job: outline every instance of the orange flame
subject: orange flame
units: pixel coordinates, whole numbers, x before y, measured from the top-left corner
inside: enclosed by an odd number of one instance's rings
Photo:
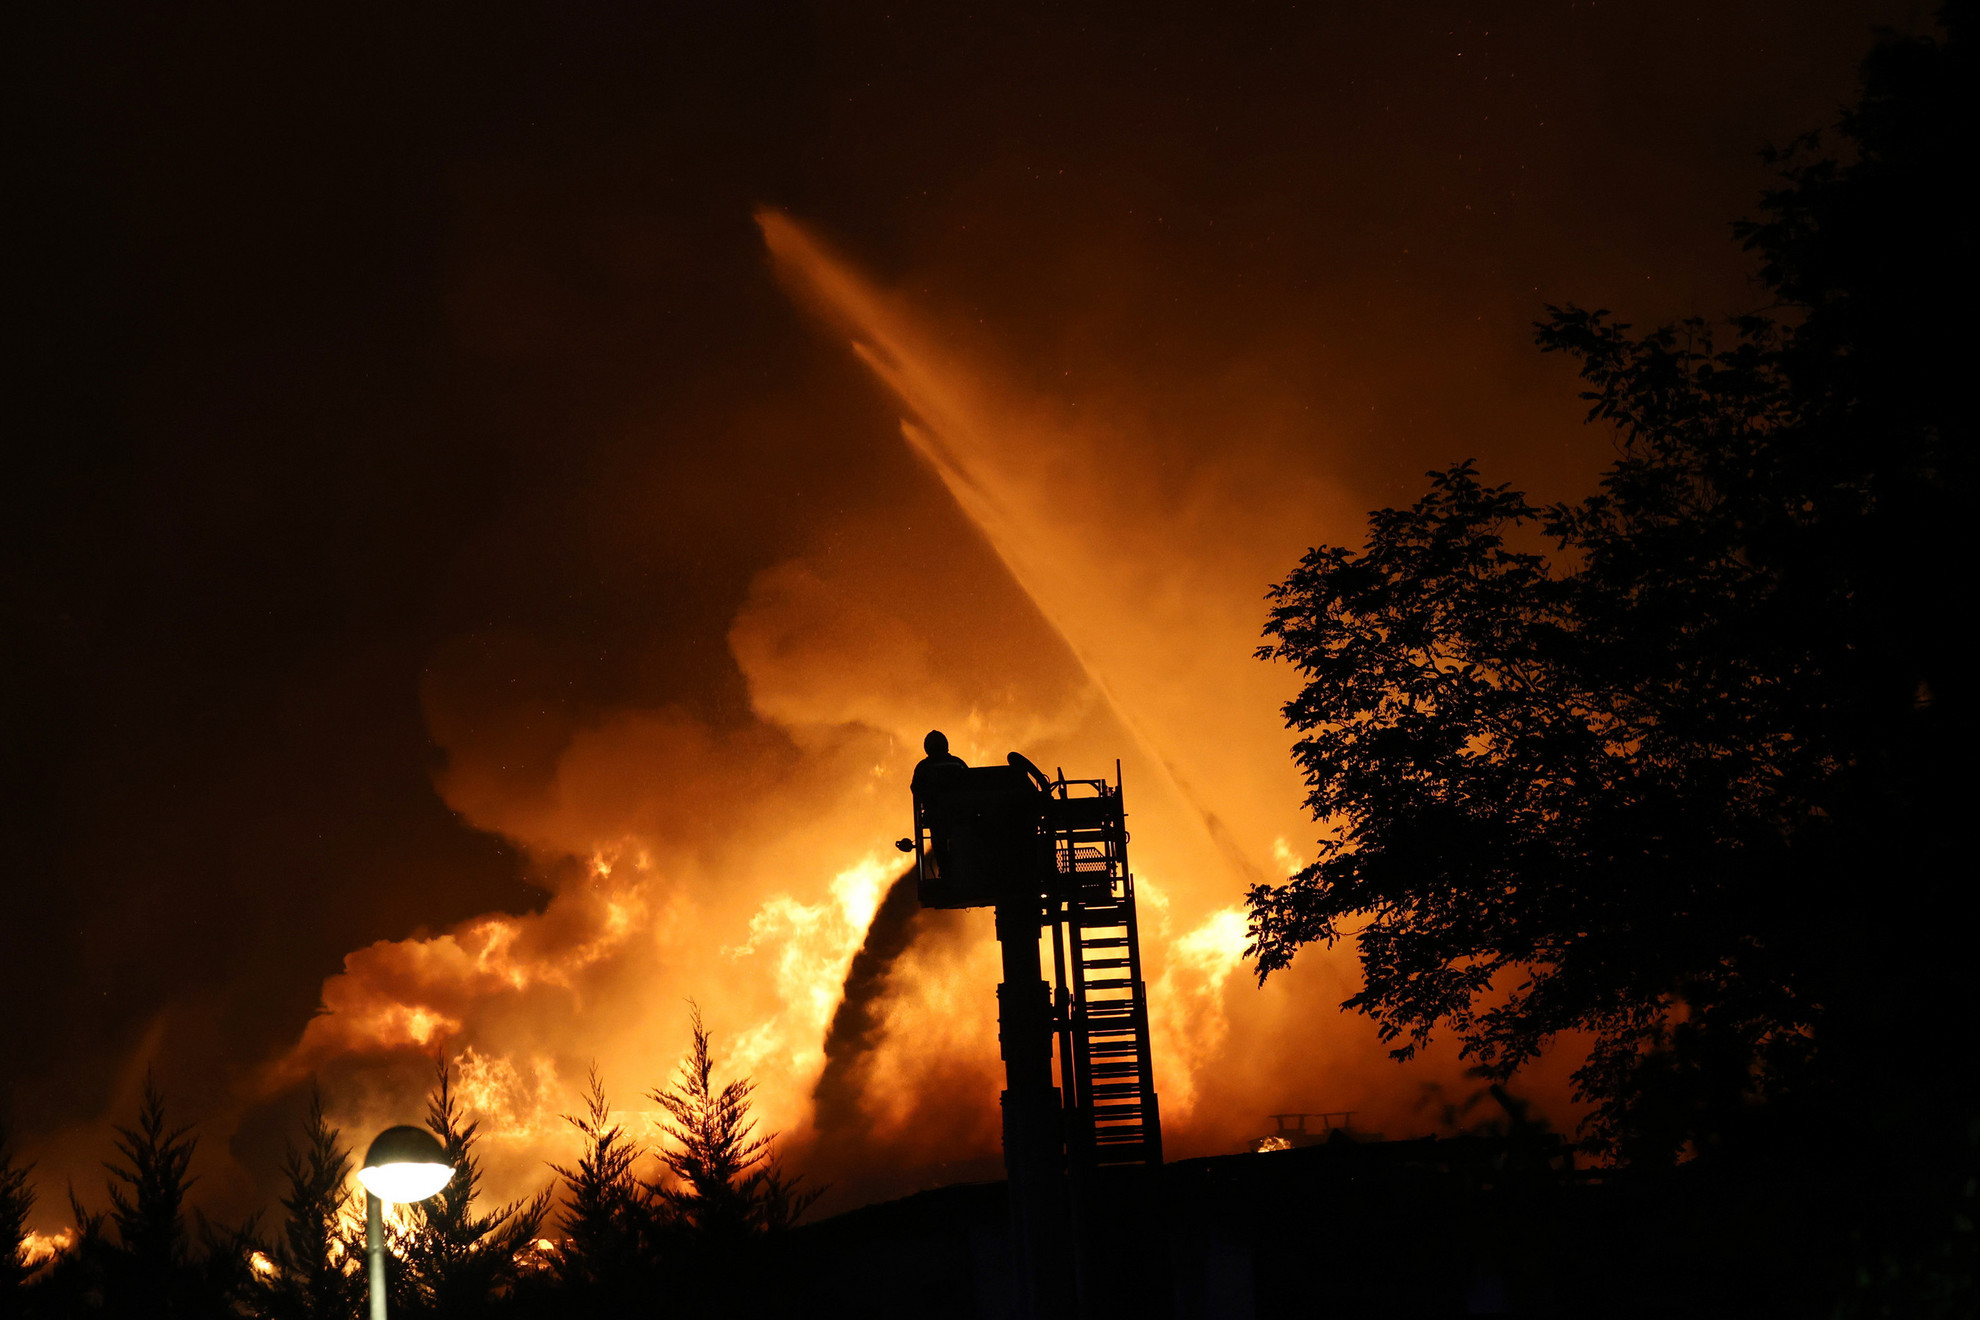
[[[49,1233],[44,1233],[31,1230],[25,1233],[19,1245],[21,1263],[28,1269],[33,1269],[72,1249],[77,1241],[75,1229],[66,1228]]]

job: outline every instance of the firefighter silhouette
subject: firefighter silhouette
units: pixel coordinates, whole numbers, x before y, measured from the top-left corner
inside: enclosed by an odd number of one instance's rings
[[[928,787],[931,773],[952,768],[967,768],[967,763],[950,752],[947,736],[938,730],[931,730],[924,738],[925,757],[916,765],[911,782],[911,791],[919,795]]]

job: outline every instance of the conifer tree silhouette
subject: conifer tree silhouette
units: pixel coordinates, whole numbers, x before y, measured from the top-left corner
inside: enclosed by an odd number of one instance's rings
[[[116,1127],[116,1160],[106,1162],[109,1211],[89,1211],[72,1187],[68,1196],[75,1220],[75,1240],[33,1285],[33,1313],[57,1316],[85,1314],[153,1320],[239,1314],[251,1304],[251,1257],[259,1248],[252,1220],[232,1228],[215,1226],[197,1214],[189,1226],[185,1198],[195,1180],[189,1171],[196,1145],[189,1126],[174,1127],[167,1119],[163,1096],[153,1077],[147,1073],[135,1126]]]
[[[710,1040],[698,1003],[689,1000],[692,1047],[673,1088],[649,1093],[671,1118],[663,1129],[672,1144],[660,1150],[660,1159],[679,1181],[657,1190],[687,1224],[703,1236],[738,1236],[751,1226],[748,1174],[767,1157],[771,1136],[754,1136],[755,1121],[747,1116],[754,1080],[744,1077],[715,1088]]]
[[[32,1165],[16,1166],[7,1134],[0,1129],[0,1316],[17,1310],[17,1300],[34,1270],[25,1260],[25,1236],[35,1197],[27,1181]]]
[[[663,1130],[672,1143],[658,1153],[678,1182],[656,1190],[686,1226],[706,1238],[735,1238],[753,1231],[788,1228],[825,1189],[798,1190],[801,1177],[786,1177],[770,1159],[775,1133],[754,1136],[755,1121],[749,1117],[749,1097],[755,1088],[753,1080],[744,1076],[715,1088],[710,1040],[698,1004],[689,1000],[692,1047],[673,1088],[649,1093],[671,1117]]]
[[[73,1220],[73,1236],[67,1247],[48,1263],[46,1273],[34,1281],[33,1292],[26,1313],[60,1315],[76,1313],[88,1307],[101,1311],[106,1300],[106,1285],[115,1251],[105,1232],[106,1214],[88,1210],[71,1184],[66,1193]]]
[[[353,1315],[361,1302],[365,1284],[359,1265],[362,1258],[351,1254],[344,1239],[356,1221],[348,1188],[352,1167],[351,1152],[340,1143],[340,1133],[326,1122],[320,1092],[313,1090],[300,1149],[290,1144],[283,1160],[288,1193],[281,1199],[287,1215],[283,1238],[274,1248],[275,1276],[257,1288],[260,1309],[271,1320],[325,1320]]]
[[[563,1235],[554,1263],[554,1274],[565,1304],[599,1315],[624,1315],[651,1301],[647,1284],[659,1270],[671,1222],[670,1209],[634,1171],[643,1151],[620,1124],[614,1123],[602,1080],[594,1064],[589,1072],[583,1113],[564,1117],[584,1138],[584,1146],[574,1166],[551,1165],[565,1185],[565,1208],[557,1224]]]
[[[526,1201],[513,1202],[487,1214],[476,1214],[482,1173],[478,1154],[479,1121],[468,1119],[452,1086],[450,1065],[443,1057],[436,1062],[436,1088],[429,1100],[427,1127],[440,1140],[456,1173],[447,1185],[432,1198],[405,1207],[406,1226],[394,1234],[401,1268],[392,1284],[394,1314],[405,1316],[431,1316],[444,1320],[479,1315],[514,1288],[550,1204],[549,1190]]]
[[[166,1120],[163,1097],[152,1076],[147,1074],[136,1127],[118,1127],[115,1146],[125,1163],[107,1163],[111,1219],[122,1245],[127,1283],[141,1295],[161,1301],[177,1301],[184,1288],[180,1281],[191,1260],[184,1211],[185,1196],[195,1180],[188,1171],[197,1144],[189,1126],[171,1127]]]

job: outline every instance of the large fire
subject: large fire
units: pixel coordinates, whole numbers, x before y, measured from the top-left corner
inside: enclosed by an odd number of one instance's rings
[[[31,1269],[71,1249],[77,1241],[77,1232],[73,1229],[63,1229],[50,1233],[44,1233],[31,1230],[26,1233],[19,1244],[19,1258],[22,1265]]]
[[[997,1151],[996,955],[987,914],[922,914],[888,901],[921,733],[943,727],[966,760],[999,760],[1012,748],[1081,776],[1123,766],[1141,891],[1157,1073],[1169,1152],[1180,1156],[1247,1148],[1264,1113],[1290,1107],[1355,1109],[1388,1126],[1414,1126],[1426,1085],[1459,1077],[1448,1056],[1397,1070],[1364,1024],[1335,1011],[1353,983],[1350,949],[1321,950],[1261,991],[1245,968],[1244,888],[1299,867],[1295,841],[1312,836],[1278,713],[1292,676],[1254,660],[1264,590],[1313,540],[1349,531],[1340,497],[1311,457],[1234,426],[1229,446],[1174,446],[1133,418],[1083,415],[1019,391],[784,215],[758,216],[772,261],[793,295],[836,329],[899,407],[902,434],[1021,591],[981,580],[982,554],[915,531],[911,512],[887,527],[850,513],[830,541],[758,575],[727,634],[754,720],[723,725],[679,707],[617,709],[574,731],[526,776],[512,768],[514,739],[436,662],[425,696],[430,728],[450,757],[438,787],[463,817],[522,846],[557,878],[540,913],[494,916],[353,952],[323,990],[323,1011],[256,1081],[262,1095],[319,1079],[336,1120],[356,1134],[416,1117],[436,1051],[453,1060],[463,1099],[483,1127],[492,1193],[511,1196],[541,1185],[575,1140],[564,1120],[594,1064],[621,1110],[645,1126],[686,1045],[686,1000],[702,1006],[726,1073],[753,1076],[757,1114],[793,1164],[840,1181],[843,1197],[901,1189]]]

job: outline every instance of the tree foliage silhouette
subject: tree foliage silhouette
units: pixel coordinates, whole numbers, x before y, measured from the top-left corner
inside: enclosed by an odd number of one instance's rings
[[[0,1258],[0,1314],[9,1314],[17,1309],[19,1296],[35,1268],[27,1262],[25,1240],[35,1195],[27,1180],[32,1165],[17,1166],[6,1132],[0,1128],[0,1243],[8,1248]]]
[[[273,1251],[274,1275],[259,1285],[261,1312],[274,1320],[329,1320],[354,1314],[363,1298],[365,1281],[360,1268],[363,1257],[351,1255],[346,1240],[356,1219],[349,1185],[352,1171],[351,1155],[325,1117],[320,1092],[312,1091],[300,1148],[290,1144],[285,1154],[284,1171],[287,1190],[281,1201],[287,1216],[282,1240]]]
[[[232,1315],[252,1305],[252,1256],[259,1248],[252,1220],[234,1228],[217,1227],[198,1214],[189,1226],[184,1202],[194,1179],[189,1170],[196,1146],[190,1127],[174,1127],[167,1118],[163,1095],[147,1074],[135,1125],[116,1127],[115,1149],[119,1158],[106,1164],[109,1212],[90,1211],[71,1188],[69,1199],[75,1219],[75,1239],[30,1286],[27,1313],[57,1316],[92,1314],[114,1317],[198,1317]]]
[[[583,1114],[564,1116],[585,1143],[574,1166],[551,1165],[565,1185],[564,1208],[558,1224],[563,1236],[552,1266],[568,1305],[581,1306],[588,1314],[615,1315],[637,1312],[651,1298],[651,1286],[657,1282],[668,1228],[666,1207],[634,1171],[643,1151],[620,1124],[614,1123],[601,1078],[594,1064],[588,1076]]]
[[[479,1121],[468,1119],[453,1088],[450,1065],[443,1059],[436,1063],[436,1087],[429,1100],[427,1127],[442,1143],[455,1175],[441,1191],[429,1199],[405,1207],[406,1225],[391,1236],[400,1267],[393,1285],[395,1313],[443,1318],[477,1315],[513,1289],[524,1269],[549,1206],[550,1192],[506,1205],[487,1214],[475,1213],[483,1173],[478,1155]]]
[[[671,1143],[661,1149],[660,1158],[677,1182],[656,1190],[685,1226],[706,1238],[735,1238],[754,1230],[776,1230],[790,1226],[824,1189],[799,1190],[800,1178],[789,1178],[769,1159],[774,1135],[754,1136],[755,1122],[747,1115],[754,1081],[743,1077],[715,1087],[710,1040],[698,1004],[690,1002],[691,1050],[672,1089],[650,1093],[671,1119],[663,1130]]]
[[[188,1126],[173,1128],[166,1121],[163,1095],[148,1074],[135,1127],[118,1127],[115,1145],[124,1162],[105,1164],[109,1174],[110,1221],[119,1235],[130,1286],[142,1295],[159,1299],[168,1307],[182,1301],[190,1260],[189,1238],[184,1212],[186,1195],[195,1179],[188,1172],[197,1143]]]
[[[1365,548],[1318,547],[1274,590],[1262,656],[1292,662],[1307,682],[1285,711],[1314,815],[1331,829],[1313,866],[1248,896],[1260,977],[1284,967],[1305,943],[1356,937],[1366,982],[1348,1004],[1372,1016],[1403,1058],[1447,1026],[1488,1076],[1504,1079],[1562,1031],[1592,1032],[1593,1048],[1574,1085],[1595,1106],[1589,1136],[1612,1153],[1662,1160],[1742,1128],[1765,1101],[1847,1092],[1861,1076],[1904,1076],[1938,1099],[1957,1094],[1936,1048],[1975,1005],[1956,936],[1915,916],[1946,906],[1971,701],[1953,606],[1934,566],[1962,562],[1963,512],[1971,487],[1971,420],[1946,309],[1970,306],[1972,274],[1951,176],[1973,89],[1964,7],[1946,12],[1947,40],[1888,40],[1865,62],[1863,99],[1842,121],[1843,153],[1821,157],[1809,140],[1776,157],[1783,179],[1741,234],[1782,308],[1715,330],[1697,319],[1638,335],[1600,311],[1551,308],[1538,344],[1579,359],[1592,419],[1614,427],[1620,453],[1593,497],[1543,508],[1463,463],[1436,474],[1421,501],[1372,514]]]
[[[771,1138],[753,1136],[755,1122],[748,1117],[748,1098],[755,1086],[750,1078],[733,1079],[718,1089],[714,1084],[710,1039],[697,1003],[690,1002],[692,1045],[673,1088],[649,1093],[670,1117],[663,1130],[672,1143],[661,1150],[660,1159],[678,1182],[659,1191],[685,1224],[705,1235],[738,1235],[750,1226],[752,1203],[749,1193],[752,1170],[766,1158]]]

